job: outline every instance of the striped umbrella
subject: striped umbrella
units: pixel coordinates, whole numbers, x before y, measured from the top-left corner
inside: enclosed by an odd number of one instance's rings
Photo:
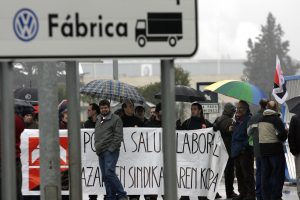
[[[80,89],[80,93],[88,95],[94,97],[98,98],[105,99],[122,102],[125,99],[129,99],[133,101],[133,102],[142,103],[144,102],[144,98],[140,95],[135,87],[117,80],[95,80],[90,82],[84,86]]]
[[[240,81],[236,80],[222,80],[210,85],[205,88],[205,90],[207,90],[225,95],[236,99],[243,100],[249,103],[256,104],[254,105],[259,105],[259,101],[264,98],[266,98],[266,96],[264,92],[259,88],[254,85],[247,82]]]

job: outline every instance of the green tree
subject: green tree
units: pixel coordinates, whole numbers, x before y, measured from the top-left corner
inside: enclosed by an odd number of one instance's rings
[[[246,67],[244,71],[244,79],[256,85],[262,89],[270,98],[273,85],[273,79],[275,70],[276,62],[276,54],[279,57],[284,75],[294,75],[299,67],[297,65],[291,58],[288,54],[289,50],[289,41],[282,41],[282,37],[284,36],[284,32],[282,29],[280,24],[276,24],[276,20],[274,16],[269,12],[266,25],[262,25],[261,29],[261,33],[256,37],[257,42],[254,42],[249,38],[248,43],[249,50],[247,50],[247,61],[244,63]]]

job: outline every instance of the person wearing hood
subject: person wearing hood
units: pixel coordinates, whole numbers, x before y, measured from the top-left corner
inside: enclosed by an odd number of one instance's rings
[[[261,160],[260,156],[259,139],[258,122],[262,119],[263,115],[263,113],[266,109],[266,108],[268,101],[267,99],[261,99],[259,103],[260,105],[260,109],[256,114],[252,116],[248,123],[248,126],[247,133],[249,137],[249,145],[253,146],[255,159],[256,169],[256,196],[257,200],[263,200],[262,194],[261,177]]]
[[[300,198],[300,113],[296,113],[296,115],[292,116],[290,123],[289,130],[288,139],[290,150],[290,151],[295,157],[296,176],[297,180],[297,189],[299,200]]]
[[[234,186],[233,188],[234,180],[234,161],[232,157],[230,155],[231,149],[231,145],[233,129],[234,122],[233,118],[234,114],[236,111],[236,107],[231,103],[227,103],[224,105],[224,109],[222,115],[215,120],[214,125],[214,131],[219,130],[220,132],[229,156],[224,173],[225,177],[225,184],[226,194],[227,198],[233,198],[238,196],[234,191]]]
[[[282,121],[278,112],[278,106],[276,102],[270,101],[267,105],[267,109],[263,112],[263,116],[258,124],[259,140],[261,158],[262,176],[262,194],[264,200],[278,200],[282,199],[282,193],[285,177],[285,158],[284,154],[283,143],[287,138],[287,132]]]
[[[249,105],[246,101],[240,100],[237,105],[237,109],[235,115],[235,122],[232,137],[231,156],[234,160],[235,165],[236,169],[236,174],[238,185],[238,190],[240,194],[239,196],[232,199],[237,200],[255,200],[255,190],[254,167],[254,162],[253,147],[248,144],[249,137],[247,134],[247,125],[251,117],[250,108],[249,110]]]

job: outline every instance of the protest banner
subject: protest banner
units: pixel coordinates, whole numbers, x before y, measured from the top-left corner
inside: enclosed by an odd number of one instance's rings
[[[198,196],[206,196],[210,199],[213,199],[218,189],[228,157],[223,141],[219,132],[213,132],[212,128],[188,131],[176,131],[177,158],[177,174],[178,196],[184,195],[196,198]],[[120,157],[117,165],[116,172],[122,184],[129,195],[141,195],[140,200],[142,200],[144,195],[153,194],[157,194],[160,199],[163,194],[163,171],[162,128],[124,128],[124,140],[122,143],[120,151]],[[94,141],[94,129],[81,129],[82,173],[83,199],[88,200],[90,195],[95,195],[96,199],[102,200],[105,190],[101,175],[98,158],[95,152]],[[22,142],[21,147],[22,153],[21,157],[23,165],[22,169],[23,173],[23,195],[39,195],[39,186],[40,182],[39,171],[39,130],[25,130],[22,136]],[[67,147],[68,141],[66,130],[60,130],[61,176],[62,174],[62,194],[68,194],[68,151]]]

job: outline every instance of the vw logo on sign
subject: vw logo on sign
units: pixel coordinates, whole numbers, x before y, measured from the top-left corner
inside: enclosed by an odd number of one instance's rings
[[[21,40],[26,42],[29,41],[33,40],[36,36],[38,32],[39,26],[38,18],[37,17],[35,13],[31,10],[27,8],[23,8],[25,9],[20,9],[16,14],[13,21],[13,25],[14,31],[17,37]]]

